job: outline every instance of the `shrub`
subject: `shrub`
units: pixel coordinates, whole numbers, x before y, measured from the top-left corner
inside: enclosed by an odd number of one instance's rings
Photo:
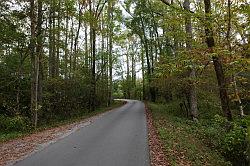
[[[203,129],[206,140],[207,145],[213,148],[215,148],[229,161],[234,165],[240,166],[242,165],[243,166],[247,165],[247,157],[248,159],[247,152],[248,143],[247,138],[247,125],[245,120],[243,119],[237,119],[232,122],[229,121],[225,118],[221,116],[217,115],[215,115],[214,119],[213,119],[211,124],[207,126]]]
[[[0,131],[2,131],[6,128],[5,125],[6,124],[5,120],[6,120],[5,116],[1,115],[0,116]]]
[[[226,118],[223,117],[218,115],[215,115],[213,119],[211,121],[207,121],[203,122],[206,124],[201,125],[202,129],[200,134],[201,136],[202,134],[205,139],[205,143],[208,144],[206,145],[212,148],[219,148],[222,141],[226,132],[226,128],[225,127],[227,123],[225,122],[227,122]]]
[[[21,116],[9,117],[2,115],[0,115],[0,130],[3,131],[24,131],[29,129],[29,125],[27,119]]]
[[[241,166],[247,165],[247,149],[248,145],[247,134],[247,128],[245,123],[244,120],[237,120],[233,122],[231,122],[232,129],[231,127],[230,131],[225,134],[223,139],[221,143],[221,147],[222,151],[221,151],[224,157],[233,163],[233,165],[243,165]]]

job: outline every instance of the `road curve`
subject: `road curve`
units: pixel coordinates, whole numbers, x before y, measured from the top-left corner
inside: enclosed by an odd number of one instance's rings
[[[147,134],[147,130],[144,104],[142,102],[133,100],[128,100],[127,104],[113,111],[107,113],[102,117],[96,120],[89,125],[80,129],[72,134],[40,151],[23,160],[16,163],[15,166],[150,166]]]

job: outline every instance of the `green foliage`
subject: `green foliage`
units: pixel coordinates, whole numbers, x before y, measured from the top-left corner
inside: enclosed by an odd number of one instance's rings
[[[201,135],[205,135],[205,125],[204,129],[200,122],[197,124],[183,117],[177,116],[176,117],[178,106],[175,102],[170,102],[167,104],[157,104],[149,103],[149,107],[152,113],[155,125],[159,133],[161,139],[164,145],[164,151],[167,153],[165,154],[171,162],[170,165],[179,165],[181,161],[181,163],[194,165],[199,166],[207,165],[226,166],[230,165],[216,149],[211,147],[207,143]],[[214,128],[210,128],[208,132],[209,132],[211,140],[213,140],[215,134],[219,135],[218,130]]]
[[[20,137],[24,135],[25,133],[19,131],[7,132],[1,132],[0,130],[0,143],[6,141],[17,138],[18,137]]]
[[[217,162],[222,159],[216,158],[221,155],[226,159],[224,160],[230,161],[234,165],[241,166],[245,166],[249,162],[247,153],[249,145],[249,141],[247,137],[247,128],[248,124],[246,119],[242,119],[238,118],[231,122],[224,117],[216,114],[211,120],[207,119],[199,119],[199,123],[194,123],[183,116],[180,116],[179,107],[175,102],[170,102],[164,105],[150,103],[149,105],[152,112],[156,121],[157,126],[160,134],[166,144],[167,148],[173,148],[173,142],[178,141],[180,151],[184,151],[182,150],[185,149],[187,155],[190,160],[195,162],[195,165],[201,165],[203,158],[192,158],[195,156],[200,155],[204,156],[206,151],[211,158],[209,162]],[[224,165],[222,161],[220,164],[218,163],[215,165]]]
[[[236,120],[238,121],[231,122],[232,129],[228,132],[226,132],[223,139],[221,143],[221,153],[230,161],[235,165],[239,165],[239,163],[242,163],[242,165],[245,165],[248,156],[247,155],[247,148],[249,143],[247,139],[247,128],[246,124],[244,120]]]
[[[39,116],[41,120],[40,120],[39,124],[47,123],[52,121],[56,121],[58,119],[66,119],[70,117],[78,115],[82,112],[86,112],[88,107],[89,98],[88,97],[90,94],[89,87],[88,89],[88,84],[84,83],[83,80],[74,79],[70,80],[66,80],[58,78],[54,78],[56,79],[50,79],[45,82],[45,87],[46,87],[43,98],[43,105],[41,110],[40,111]]]
[[[226,118],[219,115],[215,115],[211,122],[203,121],[199,124],[199,128],[197,128],[198,134],[201,137],[208,147],[217,149],[224,157],[234,165],[245,165],[250,161],[247,161],[248,156],[247,155],[247,149],[249,145],[249,141],[247,139],[247,128],[246,121],[243,119],[237,119],[231,122],[229,122]]]
[[[30,129],[30,124],[28,123],[28,119],[21,116],[9,117],[2,115],[0,115],[0,130],[3,131],[13,132],[14,131],[28,131],[26,130]]]

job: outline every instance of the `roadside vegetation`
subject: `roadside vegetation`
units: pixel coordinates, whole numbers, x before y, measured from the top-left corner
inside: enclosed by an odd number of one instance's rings
[[[188,164],[200,166],[205,165],[215,165],[219,166],[226,165],[248,165],[247,157],[249,150],[249,141],[247,137],[247,119],[237,118],[232,122],[227,121],[227,119],[217,114],[217,112],[211,109],[208,114],[214,118],[208,119],[204,118],[200,118],[198,122],[194,123],[191,119],[187,118],[180,108],[178,100],[166,104],[158,103],[148,103],[149,109],[152,114],[154,120],[154,124],[157,129],[159,135],[164,146],[165,154],[171,165],[178,165],[181,161]]]
[[[20,116],[15,116],[17,117],[12,118],[2,115],[0,115],[0,143],[6,141],[20,137],[44,130],[51,128],[55,128],[56,127],[65,125],[80,121],[81,121],[90,117],[100,114],[118,107],[123,105],[125,103],[121,101],[114,101],[111,106],[106,107],[104,106],[97,108],[94,112],[90,112],[85,110],[79,111],[79,113],[71,116],[59,116],[55,119],[51,119],[43,123],[39,123],[38,128],[34,129],[28,119]]]

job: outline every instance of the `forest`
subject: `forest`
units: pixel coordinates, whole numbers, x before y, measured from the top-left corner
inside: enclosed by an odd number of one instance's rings
[[[95,0],[1,0],[0,5],[0,141],[8,140],[24,133],[34,132],[42,127],[89,114],[99,109],[114,106],[114,99],[121,98],[143,100],[151,111],[155,124],[163,143],[171,139],[175,140],[179,137],[189,136],[199,138],[203,141],[202,146],[206,146],[212,158],[188,158],[193,165],[204,165],[204,160],[211,161],[210,165],[248,165],[250,150],[249,146],[250,118],[250,55],[250,0]],[[181,127],[186,132],[180,133],[176,131],[163,130],[168,123]],[[190,156],[198,155],[202,156],[203,152],[193,150]],[[177,137],[166,136],[166,132],[171,132]],[[183,145],[186,149],[193,149],[186,145],[193,144],[189,142]],[[164,117],[169,120],[165,124]],[[173,157],[173,161],[179,160]],[[214,152],[217,156],[213,157]]]

